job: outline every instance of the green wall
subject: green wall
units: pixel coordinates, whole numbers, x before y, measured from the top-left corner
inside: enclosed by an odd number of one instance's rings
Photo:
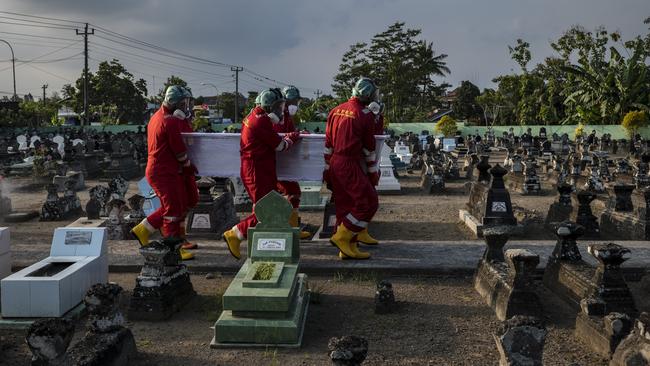
[[[575,130],[578,125],[553,125],[549,126],[539,125],[521,126],[496,126],[492,128],[499,137],[504,132],[508,132],[510,127],[513,127],[515,135],[521,135],[530,127],[534,135],[537,135],[541,127],[545,127],[549,137],[554,133],[561,135],[566,132],[573,140]],[[436,123],[424,122],[415,122],[413,123],[393,123],[389,125],[388,129],[394,130],[396,134],[401,134],[407,132],[411,132],[419,134],[424,130],[428,130],[430,134],[436,134],[434,128]],[[621,139],[628,138],[627,133],[620,125],[587,125],[584,130],[589,134],[592,130],[596,130],[598,137],[606,133],[610,133],[614,139]],[[462,123],[458,123],[458,127],[463,135],[476,134],[477,129],[481,136],[485,134],[487,127],[481,126],[466,126]],[[300,124],[301,128],[304,126],[312,132],[318,126],[323,132],[325,127],[325,122],[309,122]],[[645,138],[650,138],[650,127],[645,127],[638,132]]]
[[[547,135],[567,133],[573,140],[576,125],[553,125],[549,126],[535,125],[530,126],[496,126],[492,128],[499,137],[504,132],[508,132],[509,128],[513,127],[515,134],[520,135],[524,133],[530,127],[534,135],[537,135],[541,127],[546,127]],[[411,123],[393,123],[387,128],[395,131],[396,134],[401,134],[407,132],[411,132],[419,134],[424,130],[428,130],[430,134],[435,134],[434,127],[436,123],[424,122],[415,122]],[[595,129],[599,137],[605,133],[610,133],[612,138],[619,139],[627,138],[627,132],[619,125],[589,125],[585,127],[585,132],[588,133]],[[85,129],[92,129],[98,131],[109,131],[114,133],[118,133],[124,131],[137,131],[138,125],[108,125],[106,126],[86,126]],[[464,123],[458,123],[458,127],[461,131],[463,135],[474,134],[478,131],[483,136],[487,128],[483,126],[465,126]],[[318,127],[323,134],[325,127],[325,122],[306,122],[299,124],[299,128],[313,131]],[[216,132],[220,132],[229,126],[236,126],[232,124],[214,124],[213,128]],[[644,138],[650,138],[650,127],[646,127],[639,131]],[[46,133],[56,131],[60,127],[43,127],[38,129]],[[13,129],[17,132],[25,131],[27,129]],[[67,126],[67,128],[81,128],[77,126]]]

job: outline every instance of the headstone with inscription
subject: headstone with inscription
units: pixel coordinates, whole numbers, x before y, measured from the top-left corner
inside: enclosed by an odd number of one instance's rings
[[[292,210],[289,202],[273,190],[256,204],[256,212],[259,222],[255,228],[250,228],[248,234],[248,257],[223,295],[223,312],[215,324],[215,334],[210,347],[255,346],[284,347],[300,347],[301,343],[309,301],[309,294],[306,275],[299,273],[299,229],[291,227],[287,222]]]

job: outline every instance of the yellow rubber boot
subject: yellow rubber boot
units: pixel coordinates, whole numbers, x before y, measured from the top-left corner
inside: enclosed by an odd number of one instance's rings
[[[141,246],[145,246],[149,245],[149,237],[155,230],[148,222],[145,218],[143,221],[138,224],[130,230],[131,235],[137,240],[138,240]]]
[[[181,258],[183,261],[190,260],[194,259],[195,256],[194,253],[190,252],[186,250],[181,247],[179,250],[180,252]]]
[[[357,241],[362,244],[369,245],[378,245],[379,243],[378,241],[371,236],[368,232],[367,228],[357,234]]]
[[[227,242],[227,246],[232,256],[239,260],[240,258],[240,245],[242,240],[235,227],[230,230],[226,231],[223,235],[223,240]]]
[[[289,218],[289,223],[291,227],[299,227],[299,223],[300,221],[298,211],[297,209],[293,209],[293,210]],[[311,234],[310,232],[301,230],[300,233],[300,239],[305,239],[310,238]]]
[[[198,247],[198,245],[194,243],[189,242],[186,237],[186,230],[184,226],[181,226],[180,231],[180,235],[184,242],[182,245],[182,249],[197,249]]]
[[[330,238],[330,242],[334,245],[345,255],[353,259],[366,259],[370,257],[369,253],[360,252],[356,246],[356,243],[353,243],[352,240],[355,235],[355,233],[349,230],[342,224],[340,224],[337,229],[336,233]]]
[[[351,242],[351,246],[352,250],[356,253],[356,257],[351,257],[347,255],[340,251],[339,252],[339,258],[343,260],[350,259],[366,259],[370,258],[370,253],[366,252],[362,252],[359,250],[356,242]]]

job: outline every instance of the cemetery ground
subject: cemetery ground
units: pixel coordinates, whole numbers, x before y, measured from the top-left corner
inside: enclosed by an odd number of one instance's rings
[[[315,295],[308,313],[303,344],[300,349],[210,349],[209,344],[214,332],[211,328],[221,311],[221,296],[232,279],[232,273],[211,272],[215,277],[208,279],[205,272],[198,271],[190,277],[198,295],[169,320],[158,322],[135,321],[127,324],[134,334],[139,352],[133,365],[301,365],[330,365],[326,344],[330,337],[353,334],[364,337],[370,342],[366,365],[496,365],[499,357],[492,334],[501,326],[492,310],[474,290],[470,272],[433,276],[383,275],[371,269],[363,272],[310,275],[309,284]],[[420,177],[414,174],[400,177],[402,194],[380,196],[380,208],[369,230],[380,240],[483,242],[474,240],[472,233],[459,223],[458,209],[464,207],[468,199],[464,180],[446,183],[445,194],[427,195],[419,189]],[[576,312],[541,285],[541,275],[535,278],[535,286],[544,306],[544,320],[549,331],[544,349],[544,363],[550,365],[606,365],[609,361],[599,357],[573,336]],[[48,255],[54,229],[74,221],[43,222],[33,220],[25,223],[10,224],[13,257],[21,263],[33,263]],[[527,223],[525,240],[555,240],[555,236],[542,228],[548,206],[558,198],[550,186],[544,186],[548,193],[541,196],[524,196],[511,192],[517,218]],[[10,196],[16,211],[39,210],[47,193],[40,187],[30,186],[30,179],[10,178],[4,191]],[[30,354],[24,341],[25,331],[0,330],[0,365],[28,365]],[[374,298],[376,283],[380,278],[392,281],[399,307],[395,314],[374,315]],[[122,307],[125,312],[141,263],[130,273],[109,273],[109,280],[123,286]],[[628,282],[640,311],[650,311],[650,281]],[[121,241],[110,244],[109,255],[120,258],[130,256],[139,261],[136,242]],[[218,240],[203,244],[200,239],[195,239],[202,247],[196,251],[198,264],[202,255],[214,247],[226,256],[225,244]],[[322,211],[301,212],[302,222],[315,226],[322,224]],[[325,242],[310,245],[322,245],[329,261],[338,261],[335,249]],[[75,339],[80,338],[85,331],[84,320],[77,323]],[[83,207],[88,200],[88,190],[78,192]],[[137,192],[136,181],[131,181],[127,197]],[[87,188],[105,182],[86,181]],[[379,254],[382,245],[371,250]],[[227,257],[236,266],[241,264]]]
[[[458,209],[464,207],[468,199],[465,187],[466,180],[446,183],[445,194],[437,195],[428,195],[422,192],[419,187],[420,178],[416,173],[400,177],[402,192],[398,195],[380,195],[380,206],[378,211],[370,225],[370,232],[380,240],[416,240],[431,241],[466,240],[473,239],[472,233],[458,222]],[[556,198],[555,191],[543,196],[521,196],[512,192],[515,213],[520,220],[525,217],[532,225],[526,234],[526,239],[541,239],[554,240],[555,236],[542,228],[542,224],[549,206]],[[52,233],[54,228],[66,225],[70,222],[41,222],[37,219],[24,223],[11,224],[12,245],[21,244],[29,244],[30,248],[41,247],[44,252],[49,251]],[[8,179],[6,192],[11,196],[15,211],[40,210],[47,192],[40,186],[32,186],[30,178],[18,178],[12,177]],[[301,221],[316,227],[322,224],[322,211],[301,211]],[[88,200],[88,189],[77,192],[83,208]],[[127,197],[138,192],[136,182],[131,180]],[[103,182],[88,180],[85,187],[92,187]],[[241,217],[248,213],[240,213]]]
[[[493,312],[473,289],[471,276],[437,277],[407,277],[391,278],[399,305],[395,314],[374,315],[375,279],[373,275],[338,275],[323,277],[310,277],[310,286],[320,300],[310,303],[302,349],[210,349],[208,345],[213,334],[212,326],[220,313],[220,298],[233,277],[216,274],[214,279],[207,279],[204,274],[192,275],[192,283],[198,295],[191,300],[181,312],[162,322],[127,322],[134,335],[139,353],[132,365],[328,365],[327,342],[331,336],[353,334],[365,337],[369,342],[369,353],[364,365],[497,365],[498,355],[492,335],[500,325]],[[607,365],[608,361],[597,356],[572,336],[575,314],[568,306],[547,291],[537,282],[545,310],[545,318],[549,332],[544,350],[545,365]],[[1,365],[28,365],[30,354],[24,340],[24,331],[2,331],[0,345],[3,355]],[[117,283],[126,290],[122,295],[122,309],[126,311],[129,296],[135,282],[136,274],[120,274],[110,273],[109,280]],[[641,311],[650,310],[650,304],[646,296],[639,296],[650,291],[649,282],[630,283]],[[80,338],[86,330],[82,321],[78,323],[75,338]]]

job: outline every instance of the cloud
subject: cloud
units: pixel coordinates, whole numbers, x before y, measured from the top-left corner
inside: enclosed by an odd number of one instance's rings
[[[242,66],[273,78],[303,87],[303,94],[311,95],[316,88],[328,92],[343,53],[355,42],[368,40],[396,21],[405,21],[408,27],[422,29],[422,38],[432,42],[437,53],[446,53],[451,74],[443,79],[457,86],[463,80],[469,80],[482,87],[491,86],[491,79],[518,67],[509,57],[507,47],[521,37],[530,43],[534,63],[552,54],[549,43],[572,25],[580,24],[591,30],[599,25],[621,30],[625,39],[648,32],[642,21],[650,14],[648,0],[628,0],[622,3],[605,0],[548,0],[442,1],[420,0],[371,1],[259,0],[219,1],[115,0],[107,1],[69,0],[4,0],[3,9],[27,14],[89,22],[132,37],[190,55]],[[146,78],[151,90],[154,82],[159,89],[163,79],[173,73],[186,78],[197,93],[211,94],[214,88],[201,86],[200,82],[213,83],[221,90],[235,89],[229,68],[190,63],[149,53],[106,40],[107,35],[98,30],[90,39],[91,67],[96,67],[97,60],[117,58],[138,77]],[[49,83],[51,91],[59,89],[66,82],[60,78],[75,80],[81,72],[82,61],[75,59],[66,62],[35,65],[51,74],[25,66],[17,68],[18,90],[40,95],[40,85]],[[39,56],[71,42],[35,38],[32,43],[48,44],[48,47],[28,45],[29,37],[1,34],[16,45],[16,58],[23,59]],[[24,27],[0,23],[0,31],[46,35],[79,40],[73,30],[54,30]],[[241,91],[258,90],[269,84],[245,73],[241,77]],[[11,82],[11,70],[0,71],[0,91],[7,91]],[[44,59],[67,56],[80,51],[80,44]],[[0,45],[0,61],[7,58]],[[0,69],[8,66],[8,62],[0,62]]]

